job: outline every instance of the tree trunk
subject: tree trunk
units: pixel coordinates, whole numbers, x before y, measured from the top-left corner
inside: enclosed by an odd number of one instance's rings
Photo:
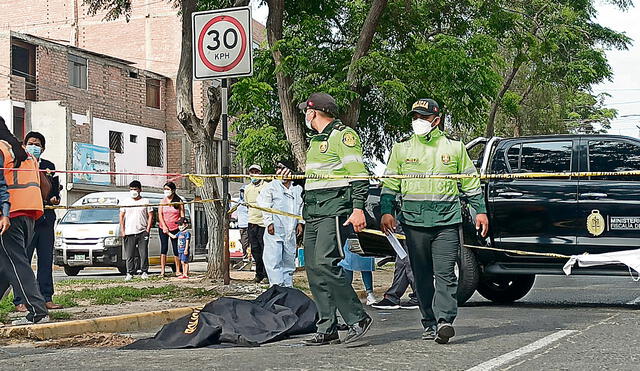
[[[208,246],[208,266],[206,276],[210,278],[219,279],[223,278],[224,270],[224,257],[223,253],[224,249],[223,229],[224,221],[224,208],[221,202],[203,204],[207,223]],[[205,140],[195,143],[196,157],[195,155],[196,169],[198,173],[212,174],[217,172],[217,160],[215,144],[214,140]],[[220,199],[220,193],[218,189],[216,180],[208,177],[200,191],[203,199]]]
[[[493,137],[495,134],[495,121],[499,107],[503,97],[509,89],[522,64],[521,60],[520,55],[516,55],[513,63],[512,68],[495,100],[492,105],[492,106],[488,120],[485,135],[487,137]]]
[[[201,173],[212,174],[217,172],[217,158],[215,154],[215,142],[213,137],[219,118],[219,94],[208,93],[209,101],[205,111],[205,122],[196,116],[193,104],[192,52],[191,15],[196,9],[196,0],[181,0],[180,5],[180,13],[182,17],[182,44],[180,64],[176,80],[176,98],[178,119],[185,130],[194,147],[196,162],[196,172]],[[203,203],[208,231],[208,264],[207,277],[215,279],[223,278],[224,270],[224,262],[223,258],[224,244],[222,233],[224,210],[222,203]],[[203,199],[220,199],[216,180],[206,178],[204,187],[200,191]]]
[[[276,68],[276,75],[278,90],[278,95],[281,108],[284,129],[286,137],[291,145],[294,158],[295,165],[298,170],[303,170],[306,159],[306,145],[304,128],[301,121],[303,117],[298,110],[293,96],[292,87],[293,82],[292,78],[284,73],[280,68],[283,58],[281,51],[275,48],[276,43],[283,38],[284,4],[284,0],[268,0],[269,12],[266,25],[268,42],[271,49]]]
[[[380,18],[389,0],[373,0],[371,7],[362,27],[360,33],[359,38],[350,63],[347,75],[347,81],[352,91],[358,93],[358,97],[352,101],[350,105],[342,116],[342,121],[347,125],[355,128],[357,124],[361,107],[361,95],[363,91],[359,81],[357,80],[358,76],[356,66],[359,60],[369,52]]]

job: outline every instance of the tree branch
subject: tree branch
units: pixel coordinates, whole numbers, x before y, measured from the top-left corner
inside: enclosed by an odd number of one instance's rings
[[[360,33],[349,67],[347,75],[347,81],[351,90],[360,94],[360,84],[358,80],[358,75],[356,66],[359,60],[368,54],[378,25],[382,14],[387,5],[388,0],[373,0],[371,7],[362,27]],[[361,96],[352,101],[345,114],[341,117],[344,123],[355,128],[357,124],[361,106]]]

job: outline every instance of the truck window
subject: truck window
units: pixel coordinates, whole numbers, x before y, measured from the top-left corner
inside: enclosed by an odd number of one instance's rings
[[[593,172],[611,172],[634,171],[640,170],[640,146],[630,142],[611,140],[596,140],[594,141],[589,141],[588,150],[588,171]],[[638,181],[640,177],[632,176],[610,176],[608,177],[590,177],[590,179],[599,180]]]
[[[554,173],[571,172],[571,167],[572,149],[573,145],[571,141],[560,141],[556,142],[542,142],[524,143],[511,147],[507,153],[507,156],[512,172],[519,173]]]
[[[519,164],[521,153],[521,144],[511,146],[507,152],[507,158],[509,166],[511,170],[511,172],[514,172],[514,170],[518,170],[520,165]]]

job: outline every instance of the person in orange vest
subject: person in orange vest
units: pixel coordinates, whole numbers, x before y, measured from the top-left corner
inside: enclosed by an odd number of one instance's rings
[[[49,320],[47,308],[31,266],[31,260],[27,255],[27,248],[33,238],[35,221],[43,215],[43,201],[40,186],[40,176],[37,162],[32,156],[28,155],[19,140],[13,136],[6,126],[4,119],[0,118],[0,179],[0,297],[4,296],[8,290],[9,286],[24,299],[28,312],[24,319],[15,321],[11,324],[18,325],[47,322]]]

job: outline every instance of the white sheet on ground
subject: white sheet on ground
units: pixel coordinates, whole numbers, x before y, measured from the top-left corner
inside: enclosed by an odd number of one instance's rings
[[[577,262],[579,267],[588,267],[611,264],[619,264],[621,263],[626,265],[640,274],[640,249],[636,249],[634,250],[630,250],[598,254],[591,254],[573,255],[564,266],[563,269],[566,275],[570,275],[573,266]]]

